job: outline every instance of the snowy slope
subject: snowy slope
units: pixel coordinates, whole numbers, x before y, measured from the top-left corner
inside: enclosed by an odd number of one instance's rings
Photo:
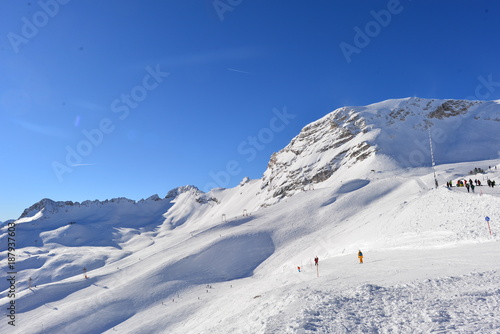
[[[486,179],[500,181],[499,160],[487,160],[498,147],[498,109],[497,102],[428,100],[411,98],[385,101],[368,107],[342,108],[309,125],[284,149],[273,156],[262,180],[245,180],[235,188],[213,190],[205,194],[192,185],[172,190],[163,198],[156,196],[137,202],[121,198],[108,201],[56,202],[46,199],[28,208],[16,222],[16,327],[0,321],[0,333],[228,333],[469,332],[496,333],[500,331],[498,312],[500,304],[499,249],[500,189],[486,186]],[[400,145],[422,140],[428,145],[428,122],[451,138],[455,135],[448,114],[463,119],[462,128],[478,134],[463,141],[434,139],[438,182],[465,178],[479,179],[484,184],[469,194],[465,188],[434,188],[434,175],[431,167],[414,166],[397,157],[413,151]],[[5,222],[0,229],[0,257],[3,273],[7,272],[7,226]],[[0,280],[0,307],[5,309],[13,299],[8,297],[9,281]],[[466,152],[473,149],[478,161],[468,162],[470,156],[445,153]],[[359,266],[356,255],[359,248],[365,253],[365,263]],[[311,262],[315,255],[320,257],[319,273]],[[493,235],[489,234],[485,216],[489,216]],[[484,169],[484,173],[468,174],[477,167]]]
[[[362,107],[343,107],[308,125],[283,149],[272,156],[268,168],[263,177],[264,188],[267,193],[266,203],[274,203],[284,197],[315,186],[328,180],[328,184],[341,181],[342,171],[364,162],[364,173],[380,168],[372,161],[365,161],[375,153],[388,159],[383,164],[385,169],[390,165],[396,165],[403,168],[412,167],[431,166],[429,135],[432,137],[434,157],[437,164],[493,159],[499,157],[500,137],[498,130],[500,123],[500,105],[498,101],[428,100],[414,97],[405,99],[389,100]]]

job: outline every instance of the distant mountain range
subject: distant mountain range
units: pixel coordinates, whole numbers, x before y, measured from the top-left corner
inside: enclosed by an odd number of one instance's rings
[[[401,168],[431,166],[431,141],[435,164],[441,164],[492,159],[500,157],[500,136],[498,132],[500,125],[500,101],[481,101],[425,99],[416,97],[388,100],[366,106],[339,108],[320,119],[304,127],[301,131],[286,147],[272,155],[261,180],[261,206],[268,206],[296,193],[310,189],[331,178],[337,170],[349,168],[366,160],[365,173],[377,170],[377,165],[372,158],[384,159]],[[44,215],[56,212],[67,207],[91,207],[96,210],[103,205],[115,206],[125,202],[139,207],[144,206],[146,202],[170,201],[184,192],[194,192],[201,204],[216,201],[216,197],[203,193],[194,186],[183,186],[170,191],[163,199],[156,195],[138,202],[122,198],[100,201],[70,202],[55,202],[45,198],[24,211],[20,218],[32,216],[44,209]]]

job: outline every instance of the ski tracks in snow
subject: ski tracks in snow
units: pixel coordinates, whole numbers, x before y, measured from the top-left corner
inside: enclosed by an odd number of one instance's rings
[[[404,284],[386,287],[370,284],[365,284],[348,290],[327,292],[307,289],[299,291],[297,297],[303,301],[305,307],[288,323],[282,318],[269,319],[265,333],[378,333],[498,333],[500,329],[500,320],[497,315],[500,304],[500,276],[494,271],[425,280],[416,283]]]

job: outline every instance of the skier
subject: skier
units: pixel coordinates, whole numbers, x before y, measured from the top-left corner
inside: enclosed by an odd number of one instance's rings
[[[297,268],[299,273],[300,271],[301,273],[301,267],[299,266]]]
[[[467,182],[465,185],[465,187],[466,187],[468,192],[469,192],[470,186]]]
[[[359,263],[362,264],[363,264],[363,254],[360,249],[358,252]]]
[[[317,256],[314,258],[315,266],[318,266],[319,258]]]

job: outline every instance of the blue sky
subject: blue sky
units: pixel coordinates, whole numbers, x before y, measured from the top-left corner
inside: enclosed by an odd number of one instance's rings
[[[284,147],[305,125],[344,105],[364,105],[391,98],[407,97],[500,99],[500,4],[496,1],[311,1],[299,0],[275,1],[253,0],[87,1],[71,0],[14,1],[0,0],[0,43],[0,220],[18,217],[25,208],[43,198],[78,201],[122,197],[138,200],[157,193],[162,197],[173,187],[192,184],[204,190],[217,186],[232,187],[246,177],[259,178],[266,168],[270,155]]]

